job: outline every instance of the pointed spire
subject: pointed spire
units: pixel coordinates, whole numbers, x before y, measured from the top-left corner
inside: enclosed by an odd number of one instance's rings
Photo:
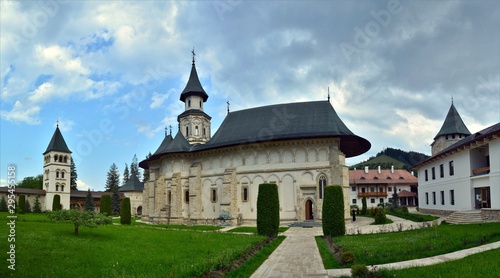
[[[204,103],[208,98],[208,95],[203,88],[199,80],[195,65],[195,55],[194,48],[193,47],[192,54],[192,67],[189,79],[185,87],[180,96],[180,100],[184,102],[185,102],[186,97],[193,95],[198,95],[203,98]]]
[[[46,150],[43,154],[45,154],[51,151],[57,151],[62,152],[71,153],[60,131],[57,123],[56,129],[48,146]]]
[[[468,135],[472,134],[470,132],[464,123],[453,103],[453,97],[452,99],[452,103],[445,120],[440,130],[436,136],[434,138],[435,141],[439,136],[446,135],[457,134]]]

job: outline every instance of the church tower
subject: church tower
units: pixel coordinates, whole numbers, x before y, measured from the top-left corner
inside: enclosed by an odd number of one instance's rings
[[[57,127],[46,150],[43,154],[44,158],[44,170],[43,174],[44,190],[46,191],[45,202],[45,210],[52,210],[52,204],[55,195],[60,195],[61,209],[70,209],[70,197],[71,165],[71,152],[67,146],[58,126]]]
[[[193,49],[192,54],[193,54],[192,65],[190,76],[186,86],[180,96],[180,100],[185,103],[185,111],[178,116],[179,127],[182,134],[191,145],[196,144],[204,144],[210,140],[211,128],[211,117],[204,112],[203,107],[208,98],[207,94],[204,90],[199,80],[195,65],[195,54]]]
[[[452,100],[452,103],[445,120],[438,134],[434,137],[434,141],[431,145],[432,155],[433,156],[467,136],[471,134],[461,118],[454,105]]]

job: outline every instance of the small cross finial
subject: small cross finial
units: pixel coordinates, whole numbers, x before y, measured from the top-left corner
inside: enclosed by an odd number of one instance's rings
[[[327,96],[329,103],[330,101],[330,97],[329,86],[328,89],[328,98]]]
[[[165,127],[165,138],[167,135],[167,127]]]
[[[172,127],[173,126],[169,125],[170,133],[171,136],[172,134]]]
[[[227,113],[231,112],[230,111],[230,104],[229,100],[225,103],[227,103]]]
[[[57,118],[56,122],[56,126],[58,129],[59,125],[59,120]]]
[[[452,94],[451,99],[452,105],[453,103],[453,96]]]
[[[192,56],[192,65],[195,65],[195,55],[196,55],[194,50],[194,46],[192,52],[191,50]]]

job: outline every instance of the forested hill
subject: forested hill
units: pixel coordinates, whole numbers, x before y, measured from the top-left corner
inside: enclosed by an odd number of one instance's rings
[[[371,169],[375,169],[379,166],[381,166],[381,169],[390,169],[392,165],[396,169],[405,169],[411,172],[411,167],[416,164],[430,157],[422,153],[411,151],[407,152],[399,149],[387,148],[376,154],[376,156],[371,157],[366,161],[361,162],[357,164],[350,166],[349,169],[364,169],[365,166],[367,166]]]

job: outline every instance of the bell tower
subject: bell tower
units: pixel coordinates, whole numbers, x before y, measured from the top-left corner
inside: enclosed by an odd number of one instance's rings
[[[433,156],[462,139],[471,134],[462,119],[455,107],[452,99],[452,103],[445,120],[438,134],[434,137],[434,141],[431,145],[431,152],[432,156]]]
[[[204,144],[210,140],[211,128],[211,117],[204,112],[204,103],[208,100],[208,95],[203,88],[198,77],[195,65],[195,54],[193,49],[192,54],[192,66],[190,76],[186,86],[180,96],[180,100],[185,103],[185,111],[178,116],[179,128],[182,134],[191,145],[196,144]]]
[[[60,196],[61,209],[70,209],[70,204],[71,158],[71,152],[67,146],[57,124],[56,129],[46,150],[43,154],[44,158],[43,175],[43,188],[46,192],[45,203],[45,210],[51,211],[53,200],[56,195]]]

